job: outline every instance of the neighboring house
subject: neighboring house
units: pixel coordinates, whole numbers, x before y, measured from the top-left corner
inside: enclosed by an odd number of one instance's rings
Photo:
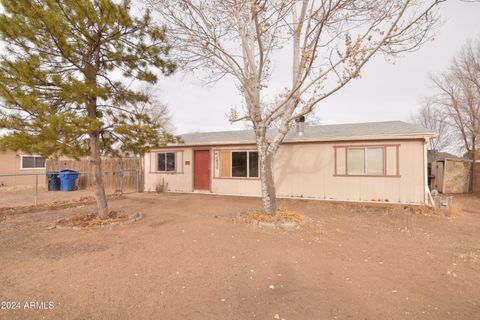
[[[31,155],[20,152],[7,151],[5,152],[0,152],[0,187],[21,186],[33,186],[36,180],[35,175],[40,174],[38,177],[38,184],[44,186],[46,182],[45,176],[46,170],[46,166],[45,159],[37,155]]]
[[[427,178],[427,165],[426,142],[436,134],[418,126],[399,121],[387,122],[310,126],[289,132],[275,157],[274,172],[277,193],[278,197],[292,197],[349,201],[370,201],[423,204],[429,201]],[[184,144],[176,144],[153,150],[145,155],[145,191],[202,192],[230,195],[261,196],[258,159],[253,130],[248,130],[219,132],[193,133],[183,135]]]
[[[0,188],[7,190],[11,187],[25,186],[32,187],[37,183],[36,176],[38,177],[38,185],[44,187],[47,181],[46,174],[48,166],[48,171],[53,172],[59,171],[67,168],[78,171],[80,175],[77,181],[77,188],[82,189],[90,187],[92,183],[90,162],[88,157],[77,160],[71,158],[63,157],[56,159],[50,157],[47,161],[39,155],[31,155],[21,152],[6,151],[8,152],[0,152]],[[104,174],[104,184],[107,189],[117,189],[142,190],[143,186],[143,160],[139,157],[118,158],[108,157],[102,157],[102,170]]]
[[[446,152],[441,152],[434,150],[428,150],[428,167],[429,185],[431,190],[436,190],[442,193],[465,193],[469,192],[472,161]]]

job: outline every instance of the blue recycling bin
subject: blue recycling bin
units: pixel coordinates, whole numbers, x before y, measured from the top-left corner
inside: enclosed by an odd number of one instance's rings
[[[79,173],[78,171],[68,169],[64,169],[59,172],[60,186],[60,190],[65,192],[72,191],[73,191],[76,181],[78,177]]]
[[[48,184],[48,191],[59,191],[60,189],[60,185],[59,172],[48,172],[46,173]]]

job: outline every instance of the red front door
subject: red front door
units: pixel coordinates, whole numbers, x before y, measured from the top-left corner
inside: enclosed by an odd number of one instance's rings
[[[210,190],[210,154],[209,150],[194,150],[194,190]]]

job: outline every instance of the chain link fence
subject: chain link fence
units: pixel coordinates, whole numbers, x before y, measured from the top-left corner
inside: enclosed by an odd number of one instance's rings
[[[53,172],[42,173],[20,173],[12,174],[0,173],[0,207],[12,207],[26,205],[36,205],[40,203],[49,202],[71,200],[80,197],[88,196],[92,194],[93,172],[65,172],[66,175],[73,174],[78,175],[71,192],[63,192],[59,190],[52,190],[52,184],[49,188],[49,182],[47,175]],[[107,194],[120,193],[134,193],[143,191],[143,170],[128,170],[106,171],[102,172],[103,176],[104,186]]]

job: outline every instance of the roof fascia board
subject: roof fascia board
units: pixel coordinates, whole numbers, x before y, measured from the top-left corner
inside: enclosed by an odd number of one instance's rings
[[[378,141],[393,140],[426,140],[432,137],[429,135],[390,135],[388,136],[361,136],[353,138],[345,137],[343,138],[335,137],[323,139],[307,139],[287,140],[282,142],[282,144],[291,144],[314,143],[344,142]],[[161,150],[167,148],[199,147],[204,146],[228,146],[251,145],[255,145],[255,142],[249,141],[227,141],[225,142],[218,142],[196,143],[174,144],[168,144],[163,147],[152,149],[152,150]]]

